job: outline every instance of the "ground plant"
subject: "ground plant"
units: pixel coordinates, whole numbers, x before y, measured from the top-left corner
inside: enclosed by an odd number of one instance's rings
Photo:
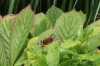
[[[58,8],[54,6],[51,7],[46,13],[47,14],[42,13],[34,14],[34,12],[31,8],[29,4],[27,7],[17,14],[9,14],[5,16],[4,17],[0,16],[0,66],[100,66],[100,54],[99,49],[96,48],[99,46],[100,46],[100,20],[98,20],[96,21],[84,28],[84,24],[86,20],[86,16],[82,11],[78,11],[78,13],[74,8],[73,10],[68,12],[64,12]],[[46,46],[40,43],[44,40],[47,38],[51,36],[55,36],[53,40],[48,42]],[[49,39],[51,39],[50,37]]]

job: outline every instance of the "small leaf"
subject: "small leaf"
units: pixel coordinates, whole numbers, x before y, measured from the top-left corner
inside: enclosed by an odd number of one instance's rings
[[[63,14],[63,10],[62,12],[59,8],[57,8],[54,6],[52,6],[46,13],[47,17],[48,15],[52,22],[53,27],[55,25],[56,21],[56,19],[60,17],[61,14]]]
[[[56,23],[54,28],[58,30],[55,32],[55,33],[58,39],[62,39],[60,38],[65,39],[77,39],[75,38],[79,35],[78,34],[79,29],[83,27],[83,22],[85,21],[82,21],[82,19],[79,14],[75,11],[74,10],[72,11],[71,12],[62,14],[59,19],[57,19]]]
[[[48,48],[47,56],[46,57],[46,61],[48,65],[49,66],[57,66],[59,62],[59,58],[60,60],[59,55],[59,51],[58,44],[59,43],[55,42],[54,43],[49,45]]]

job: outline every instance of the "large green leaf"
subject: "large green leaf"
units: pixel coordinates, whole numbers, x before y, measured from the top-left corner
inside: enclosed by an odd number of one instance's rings
[[[46,57],[46,61],[48,65],[49,66],[57,66],[59,63],[59,58],[60,60],[59,55],[59,51],[58,42],[54,42],[54,43],[49,45],[47,49],[48,49]]]
[[[76,39],[76,38],[78,34],[78,32],[81,28],[82,30],[83,25],[83,21],[84,22],[78,13],[74,10],[68,13],[65,13],[60,16],[60,18],[58,18],[55,25],[55,29],[57,29],[56,33],[55,31],[56,37],[62,39],[60,38],[65,39]]]
[[[34,23],[35,28],[34,26],[34,32],[33,30],[34,34],[33,32],[34,35],[32,36],[37,36],[43,32],[43,31],[47,31],[46,30],[51,28],[52,26],[51,22],[47,16],[45,14],[41,13],[36,15],[35,16],[35,20],[34,18],[35,25]]]
[[[47,17],[48,15],[52,22],[53,27],[55,25],[56,21],[56,19],[60,17],[61,14],[63,14],[63,10],[62,12],[59,8],[57,8],[54,6],[52,6],[46,13]]]
[[[1,63],[6,57],[6,59],[10,62],[11,54],[10,55],[11,51],[11,34],[12,26],[11,28],[12,23],[12,19],[13,20],[15,16],[9,15],[8,15],[6,16],[2,19],[2,22],[0,22],[0,39],[2,42],[2,44],[0,44],[0,47],[4,50],[0,52],[1,53],[6,53],[4,54],[0,54],[0,55],[4,55],[4,56],[0,56],[1,58],[0,60],[3,60],[1,61],[0,62]],[[4,58],[2,57],[5,57],[5,58]],[[4,64],[6,64],[5,62]]]
[[[30,30],[30,29],[32,26],[34,19],[33,20],[34,15],[31,9],[30,10],[30,6],[27,7],[20,12],[16,17],[15,23],[15,27],[13,27],[13,29],[11,41],[11,65],[13,65],[21,49],[25,43]]]

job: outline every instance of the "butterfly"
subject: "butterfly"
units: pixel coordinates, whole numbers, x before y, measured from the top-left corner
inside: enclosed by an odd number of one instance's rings
[[[38,42],[39,45],[43,46],[47,46],[51,43],[54,42],[55,37],[56,36],[52,34],[52,35],[45,39]]]

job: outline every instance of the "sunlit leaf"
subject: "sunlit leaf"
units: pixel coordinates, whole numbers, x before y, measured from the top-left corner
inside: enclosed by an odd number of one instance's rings
[[[58,43],[56,42],[54,43],[49,45],[48,48],[46,59],[46,63],[47,61],[48,66],[57,66],[59,62],[59,58],[60,60],[59,56],[59,52]]]
[[[29,63],[33,66],[47,66],[46,61],[44,58],[37,55],[31,52],[27,51],[28,56],[28,60],[29,59],[31,60],[27,63]]]

